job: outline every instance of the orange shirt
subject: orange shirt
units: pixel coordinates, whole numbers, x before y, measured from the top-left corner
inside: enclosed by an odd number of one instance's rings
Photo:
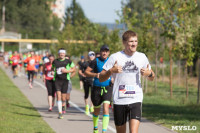
[[[35,56],[36,62],[36,64],[40,64],[39,63],[41,59],[42,58],[38,55]]]
[[[29,57],[25,59],[24,62],[27,63],[27,69],[28,71],[32,71],[36,69],[35,66],[36,61],[35,57]]]

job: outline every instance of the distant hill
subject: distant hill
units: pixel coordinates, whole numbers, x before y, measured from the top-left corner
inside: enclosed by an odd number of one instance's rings
[[[121,24],[109,23],[98,23],[101,25],[106,26],[109,30],[118,29],[123,30],[125,28],[126,30],[125,26],[126,28],[125,24]]]

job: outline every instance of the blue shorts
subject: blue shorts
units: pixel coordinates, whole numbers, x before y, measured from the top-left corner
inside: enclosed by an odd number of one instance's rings
[[[38,69],[39,69],[39,64],[35,65],[35,68]]]

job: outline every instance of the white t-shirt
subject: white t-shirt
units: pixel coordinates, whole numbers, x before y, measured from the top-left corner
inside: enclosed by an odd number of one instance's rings
[[[107,71],[112,68],[116,61],[119,66],[122,66],[123,72],[121,73],[115,73],[112,75],[114,79],[113,94],[113,100],[114,104],[123,105],[130,104],[143,101],[143,93],[141,85],[141,75],[140,70],[143,68],[147,68],[148,63],[149,65],[149,69],[151,69],[148,59],[144,53],[137,52],[137,51],[131,56],[126,55],[123,51],[119,51],[119,52],[113,54],[109,57],[108,61],[104,64],[103,69]]]

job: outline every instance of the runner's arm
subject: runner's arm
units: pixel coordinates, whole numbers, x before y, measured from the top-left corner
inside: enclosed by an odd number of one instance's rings
[[[87,69],[86,69],[84,74],[88,77],[95,77],[99,78],[99,73],[94,73],[90,71],[94,70],[88,66]]]

